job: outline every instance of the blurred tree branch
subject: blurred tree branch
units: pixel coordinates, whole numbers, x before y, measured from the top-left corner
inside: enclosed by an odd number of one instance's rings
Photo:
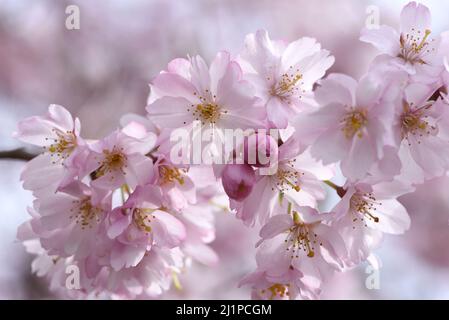
[[[15,149],[7,151],[0,151],[0,159],[21,160],[28,161],[34,158],[36,155],[28,152],[21,148],[17,148],[19,149]]]

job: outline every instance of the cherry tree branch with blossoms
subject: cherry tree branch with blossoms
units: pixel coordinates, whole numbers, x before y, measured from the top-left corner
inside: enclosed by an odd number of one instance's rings
[[[31,218],[18,228],[18,237],[34,256],[33,271],[49,279],[51,289],[62,296],[76,298],[158,298],[172,286],[179,286],[178,275],[187,271],[192,260],[211,267],[219,262],[219,256],[210,245],[215,237],[214,216],[218,209],[210,204],[226,194],[230,211],[247,226],[259,230],[255,270],[244,277],[238,285],[251,287],[253,299],[319,299],[323,284],[338,272],[343,272],[369,260],[385,234],[399,235],[408,230],[411,222],[407,211],[397,199],[428,180],[446,174],[449,166],[449,104],[447,100],[449,33],[434,35],[431,31],[430,11],[424,6],[411,1],[401,12],[399,30],[384,26],[362,30],[360,39],[380,50],[366,74],[357,80],[343,74],[326,74],[335,58],[314,39],[305,37],[289,43],[271,39],[267,31],[261,30],[247,36],[240,53],[219,52],[209,64],[199,56],[175,59],[151,81],[146,116],[124,115],[119,128],[100,140],[82,139],[80,121],[61,106],[51,104],[46,115],[27,118],[20,122],[15,136],[20,140],[43,148],[43,153],[34,157],[20,150],[0,153],[0,157],[28,160],[21,177],[25,189],[32,191],[36,201],[28,209]],[[184,161],[197,149],[198,130],[206,132],[208,146],[200,146],[200,154],[213,159],[219,153],[225,161],[200,162]],[[78,266],[82,283],[77,291],[65,288],[66,266]],[[327,185],[341,198],[328,213],[319,210]],[[245,131],[243,138],[231,149],[220,150],[226,138],[226,130]],[[191,139],[183,142],[181,148],[174,137],[185,132]],[[339,171],[347,179],[342,187],[333,182]]]

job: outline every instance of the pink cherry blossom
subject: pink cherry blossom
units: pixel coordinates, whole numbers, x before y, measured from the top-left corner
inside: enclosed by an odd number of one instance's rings
[[[443,67],[442,51],[440,47],[440,38],[432,36],[431,25],[431,15],[429,9],[425,6],[412,1],[404,7],[401,13],[400,26],[399,32],[390,26],[383,25],[378,28],[363,29],[360,40],[369,43],[375,46],[383,55],[378,58],[374,63],[387,63],[392,66],[404,70],[411,75],[416,76],[422,81],[433,82],[437,81]]]
[[[263,126],[262,121],[265,117],[263,109],[259,108],[251,86],[248,82],[242,80],[242,72],[238,63],[232,59],[228,52],[219,52],[208,68],[206,63],[200,56],[192,57],[188,60],[177,59],[168,64],[168,70],[155,77],[151,84],[151,93],[147,110],[152,121],[161,128],[177,128],[191,125],[194,121],[198,121],[204,126],[218,128],[226,128],[230,129],[239,128],[243,129],[250,128],[257,128]]]
[[[74,182],[70,189],[66,189],[68,193],[47,194],[34,201],[33,209],[29,209],[32,216],[31,225],[32,229],[39,237],[43,248],[47,250],[50,255],[56,255],[66,257],[74,255],[80,258],[86,257],[94,249],[97,238],[97,234],[111,205],[111,196],[103,191],[90,188],[88,186],[78,182]]]
[[[406,210],[387,190],[379,189],[378,185],[372,186],[362,182],[355,184],[348,184],[344,186],[345,194],[332,211],[336,214],[336,219],[332,222],[332,226],[339,230],[339,232],[344,240],[349,252],[349,256],[346,262],[349,265],[357,264],[366,259],[370,255],[371,251],[378,246],[382,238],[382,233],[393,234],[403,234],[410,226],[410,219]]]
[[[284,197],[289,200],[299,205],[316,206],[317,200],[324,199],[324,191],[317,177],[307,169],[316,170],[308,162],[302,162],[302,148],[298,141],[292,138],[279,147],[278,161],[275,168],[268,174],[260,175],[261,169],[258,170],[259,174],[250,194],[242,202],[234,201],[231,202],[231,207],[235,208],[237,212],[237,217],[243,220],[245,224],[252,225],[257,222],[264,224],[269,218],[272,215],[276,201]],[[321,167],[316,171],[326,171],[327,169]]]
[[[108,189],[114,189],[126,184],[131,188],[135,188],[137,185],[150,183],[153,178],[153,161],[145,155],[154,147],[146,141],[142,141],[129,136],[119,131],[115,131],[101,140],[89,145],[90,153],[86,161],[85,167],[86,173],[94,174],[95,180],[91,183],[96,187]]]
[[[158,160],[154,164],[155,183],[160,186],[161,190],[162,190],[163,204],[177,211],[180,211],[197,202],[196,197],[196,191],[194,183],[189,174],[189,166],[175,165],[164,155],[159,154]]]
[[[45,151],[42,155],[31,160],[28,164],[21,177],[24,182],[24,187],[36,193],[40,190],[47,190],[55,191],[59,188],[70,182],[73,177],[79,174],[80,170],[78,163],[83,160],[86,155],[86,143],[80,136],[80,132],[81,126],[78,118],[73,119],[72,115],[63,107],[58,105],[50,105],[47,113],[43,116],[35,116],[22,120],[18,125],[18,131],[12,135],[22,141],[38,146],[43,147]],[[41,184],[41,179],[33,179],[33,177],[39,177],[43,174],[49,179]]]
[[[316,99],[320,106],[318,110],[303,115],[297,118],[295,125],[298,139],[306,139],[312,143],[311,152],[313,156],[323,161],[324,164],[334,163],[340,161],[343,174],[350,180],[362,179],[367,175],[371,167],[380,161],[384,156],[383,148],[387,141],[387,128],[391,125],[393,116],[388,114],[394,107],[391,101],[383,99],[382,95],[385,89],[385,81],[383,84],[376,76],[366,76],[358,82],[348,76],[337,74],[332,74],[325,80],[321,82],[321,86],[316,90]]]
[[[114,209],[108,217],[110,225],[107,232],[109,237],[116,240],[113,246],[111,254],[111,266],[116,270],[126,267],[135,266],[142,260],[145,254],[155,246],[172,248],[178,246],[185,237],[185,227],[176,217],[165,211],[161,204],[161,192],[158,187],[149,185],[144,187],[138,187],[128,199],[123,206]]]
[[[266,107],[268,120],[278,128],[286,128],[290,118],[294,116],[305,107],[304,103],[310,99],[313,86],[333,64],[334,58],[330,56],[328,51],[322,49],[315,39],[305,37],[287,44],[279,41],[272,41],[266,30],[260,30],[253,34],[248,35],[245,40],[245,47],[240,57],[244,62],[245,77],[255,85],[257,94],[263,101]]]
[[[79,119],[73,119],[70,113],[64,107],[57,105],[50,105],[46,116],[34,116],[21,121],[18,125],[18,131],[14,133],[14,136],[21,141],[43,147],[53,158],[53,162],[61,162],[70,157],[79,144],[83,143],[79,136],[80,132],[80,124]]]
[[[180,274],[184,264],[184,257],[182,251],[178,248],[160,248],[154,247],[152,251],[144,257],[136,267],[132,268],[124,268],[118,271],[112,271],[104,278],[104,286],[119,298],[132,299],[140,298],[141,299],[152,299],[156,298],[171,287],[174,277]]]
[[[295,286],[290,283],[278,283],[274,282],[275,280],[271,281],[271,277],[264,271],[257,270],[245,276],[240,282],[240,286],[251,286],[252,289],[251,294],[251,298],[255,300],[284,300],[295,299],[298,295],[298,293]]]
[[[293,206],[290,213],[274,215],[263,227],[260,232],[261,240],[258,244],[261,246],[257,254],[258,269],[264,271],[266,276],[272,281],[276,279],[276,283],[290,283],[289,290],[294,289],[300,294],[304,291],[304,297],[315,296],[320,290],[321,284],[336,271],[342,270],[346,253],[346,248],[342,239],[336,229],[328,226],[325,222],[333,219],[333,214],[321,214],[316,210],[309,207],[299,207]]]
[[[449,138],[441,125],[448,123],[447,103],[441,98],[435,101],[429,100],[430,96],[434,93],[426,86],[418,83],[411,84],[404,90],[404,94],[398,100],[396,108],[396,119],[394,128],[396,137],[400,148],[399,152],[403,165],[402,177],[407,176],[411,182],[417,183],[430,178],[443,175],[447,170],[449,163]]]

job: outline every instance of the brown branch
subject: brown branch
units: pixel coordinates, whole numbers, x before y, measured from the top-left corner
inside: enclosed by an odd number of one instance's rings
[[[5,151],[0,151],[0,160],[2,159],[19,160],[28,161],[34,158],[36,155],[28,152],[21,148]]]

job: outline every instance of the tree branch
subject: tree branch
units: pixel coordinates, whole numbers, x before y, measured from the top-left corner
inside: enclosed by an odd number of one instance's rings
[[[15,149],[7,151],[0,151],[0,160],[2,159],[19,160],[28,161],[34,158],[36,155],[28,152],[21,148],[17,148],[19,149]]]

